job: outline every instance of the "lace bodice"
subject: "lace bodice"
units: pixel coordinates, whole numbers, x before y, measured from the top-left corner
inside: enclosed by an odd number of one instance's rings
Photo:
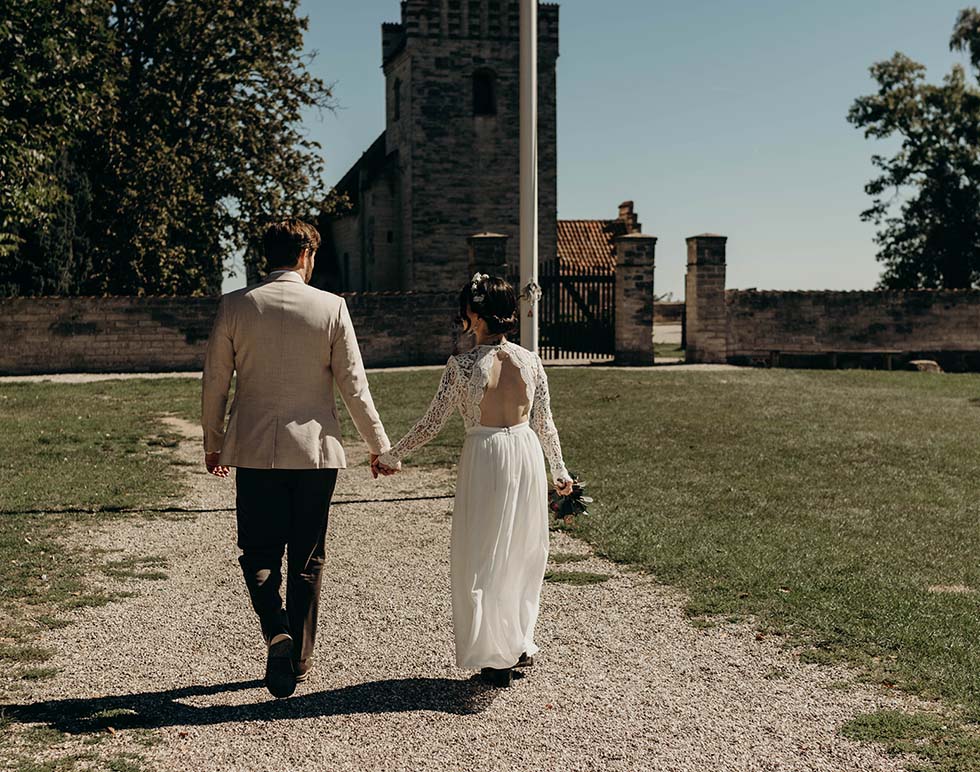
[[[519,368],[530,406],[529,424],[539,439],[555,480],[566,480],[570,477],[563,460],[559,436],[552,417],[547,376],[539,356],[512,342],[506,342],[492,346],[478,346],[467,353],[451,356],[448,361],[436,393],[425,414],[405,436],[380,458],[382,464],[395,468],[404,457],[425,445],[437,435],[455,409],[460,410],[466,429],[481,425],[481,406],[491,375],[493,364],[499,353],[503,353]]]

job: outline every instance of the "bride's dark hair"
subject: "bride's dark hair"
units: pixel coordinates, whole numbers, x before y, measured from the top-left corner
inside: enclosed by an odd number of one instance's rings
[[[493,334],[509,334],[516,331],[518,323],[517,299],[513,286],[503,278],[480,274],[465,284],[459,295],[459,315],[458,320],[462,326],[463,332],[468,332],[470,327],[467,311],[468,307],[486,322],[488,331]]]

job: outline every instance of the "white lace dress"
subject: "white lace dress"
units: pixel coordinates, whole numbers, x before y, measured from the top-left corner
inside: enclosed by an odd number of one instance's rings
[[[513,343],[506,342],[493,346],[480,346],[465,354],[450,357],[437,392],[424,416],[380,461],[387,466],[396,467],[400,460],[435,437],[456,408],[462,413],[466,434],[459,465],[451,534],[451,586],[457,665],[462,668],[513,667],[522,653],[535,654],[534,632],[549,543],[545,454],[555,480],[568,479],[557,431],[552,418],[547,378],[539,356]],[[527,421],[508,427],[482,426],[481,409],[496,359],[509,360],[518,368],[526,391]]]

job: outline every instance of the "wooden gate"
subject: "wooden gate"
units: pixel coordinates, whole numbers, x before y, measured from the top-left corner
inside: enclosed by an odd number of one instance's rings
[[[586,268],[562,269],[558,260],[542,261],[539,265],[539,283],[542,289],[542,296],[539,308],[539,345],[542,358],[555,360],[588,358],[601,360],[612,358],[615,352],[615,275],[607,270]]]

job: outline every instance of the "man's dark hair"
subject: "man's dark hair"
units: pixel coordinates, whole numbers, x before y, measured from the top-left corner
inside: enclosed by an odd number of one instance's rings
[[[480,280],[467,282],[462,289],[459,296],[459,320],[464,332],[469,331],[469,322],[466,309],[469,308],[486,322],[488,330],[491,334],[509,334],[517,330],[518,322],[517,299],[512,285],[503,278],[492,276],[481,275]]]
[[[304,250],[309,249],[316,251],[319,247],[321,239],[318,231],[312,225],[295,218],[289,218],[270,224],[263,233],[263,249],[269,268],[290,268],[295,266]]]

